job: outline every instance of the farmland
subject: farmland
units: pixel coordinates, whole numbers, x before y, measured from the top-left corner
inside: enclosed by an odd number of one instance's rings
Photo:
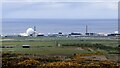
[[[65,67],[67,67],[64,65],[70,66],[70,68],[73,66],[77,65],[78,67],[93,66],[95,66],[90,64],[95,64],[99,68],[99,66],[103,65],[107,65],[111,67],[118,67],[118,65],[116,63],[118,59],[118,55],[116,53],[120,52],[118,51],[118,40],[116,39],[93,39],[79,38],[75,38],[57,37],[35,37],[37,38],[29,37],[21,37],[17,38],[2,38],[1,40],[2,44],[1,46],[3,54],[3,66],[4,68],[5,63],[9,63],[6,65],[12,65],[10,64],[16,62],[15,66],[13,64],[13,67],[17,66],[25,66],[29,68],[29,66],[28,66],[25,65],[31,64],[35,64],[38,68],[47,67],[54,67],[55,64],[58,68],[62,66]],[[30,48],[23,48],[22,45],[30,45]],[[74,59],[75,55],[77,57]],[[106,64],[107,62],[111,62],[107,64]],[[116,57],[117,58],[112,58],[112,57]],[[83,65],[82,62],[85,62]],[[20,60],[18,61],[17,59],[18,59]],[[89,62],[89,63],[86,62],[90,61]],[[37,59],[42,59],[40,60]],[[74,60],[77,59],[79,60]],[[114,52],[115,54],[113,54]],[[20,57],[18,58],[16,57]],[[56,59],[58,60],[55,60]],[[83,59],[85,60],[82,60]],[[10,60],[12,61],[9,61]],[[50,61],[52,62],[49,62]]]
[[[98,51],[98,49],[101,51],[106,50],[104,49],[100,49],[101,46],[102,48],[102,46],[108,48],[108,52],[109,50],[111,51],[115,51],[115,49],[118,45],[118,41],[115,39],[89,39],[73,38],[67,38],[61,37],[63,38],[59,37],[61,38],[48,37],[50,38],[46,37],[42,37],[38,38],[4,38],[2,41],[2,46],[9,46],[6,48],[1,49],[3,50],[3,52],[9,51],[16,52],[24,53],[39,54],[67,54],[82,53],[91,53],[86,49],[90,49],[87,47],[91,47],[89,48],[94,49],[90,52],[94,52]],[[21,45],[30,45],[31,47],[26,49],[21,47],[23,46]],[[99,46],[99,48],[96,49],[94,46]],[[8,48],[11,46],[13,48]],[[78,46],[75,46],[76,45]]]

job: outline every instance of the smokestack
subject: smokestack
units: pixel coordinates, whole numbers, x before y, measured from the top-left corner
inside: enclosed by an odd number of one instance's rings
[[[88,26],[86,24],[86,33],[88,33]]]

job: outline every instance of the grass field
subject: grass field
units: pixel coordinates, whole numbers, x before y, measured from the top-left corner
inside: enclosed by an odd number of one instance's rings
[[[27,38],[23,37],[25,38],[6,38],[2,39],[2,46],[11,46],[15,48],[3,48],[2,51],[5,52],[11,52],[20,53],[39,54],[71,54],[78,53],[83,54],[90,53],[94,53],[98,51],[102,51],[102,52],[105,50],[92,49],[91,47],[92,51],[90,51],[90,49],[88,47],[84,46],[84,48],[80,49],[79,48],[81,47],[76,47],[72,46],[72,47],[69,46],[65,47],[61,45],[69,45],[73,44],[71,45],[78,44],[101,44],[105,46],[113,47],[117,47],[118,46],[118,42],[117,39],[89,39],[73,38],[57,37],[47,37],[31,38]],[[28,48],[22,48],[22,45],[29,45],[32,47]],[[57,46],[59,44],[62,46]]]
[[[15,67],[24,68],[49,68],[47,67],[54,68],[61,68],[62,65],[62,68],[72,68],[76,66],[78,68],[90,68],[94,66],[95,68],[101,68],[103,65],[103,67],[114,68],[119,68],[118,64],[117,66],[118,59],[119,57],[117,53],[118,51],[117,46],[118,48],[118,40],[116,39],[96,39],[90,38],[92,39],[74,38],[56,37],[44,37],[34,38],[30,37],[28,38],[23,37],[19,38],[4,38],[0,40],[2,43],[2,45],[0,46],[2,49],[2,67],[5,68],[17,68]],[[22,45],[30,45],[30,48],[23,48]],[[113,54],[114,53],[116,54]]]

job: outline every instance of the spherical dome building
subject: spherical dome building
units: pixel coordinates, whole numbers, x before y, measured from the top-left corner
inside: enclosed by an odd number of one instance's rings
[[[30,35],[34,34],[34,32],[35,32],[33,28],[28,28],[26,31],[27,34]]]

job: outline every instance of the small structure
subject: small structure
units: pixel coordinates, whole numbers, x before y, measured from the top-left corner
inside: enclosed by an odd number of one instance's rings
[[[116,33],[112,34],[108,34],[108,36],[120,36],[120,34],[114,34]]]
[[[69,36],[76,37],[82,36],[82,34],[78,32],[71,32],[73,33],[69,34]]]
[[[22,45],[23,48],[30,48],[30,45]]]
[[[98,36],[98,34],[96,33],[85,33],[86,36]]]
[[[61,47],[61,44],[56,45],[59,47]]]

